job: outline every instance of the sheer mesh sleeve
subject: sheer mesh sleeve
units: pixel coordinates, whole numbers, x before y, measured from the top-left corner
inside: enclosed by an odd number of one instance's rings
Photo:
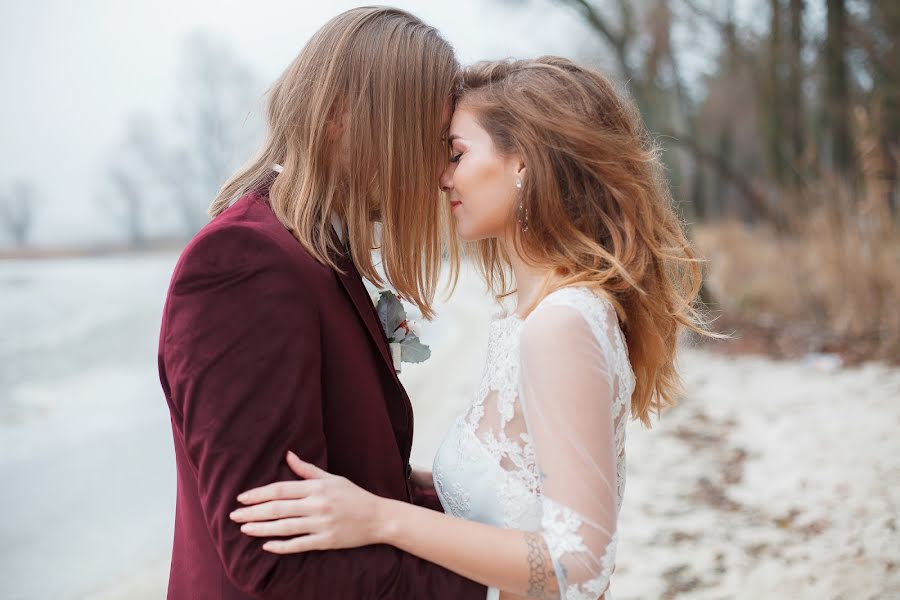
[[[616,422],[625,416],[613,413],[618,383],[610,337],[615,326],[615,313],[610,310],[605,323],[592,323],[576,308],[565,305],[547,305],[539,308],[528,319],[521,337],[520,396],[528,430],[533,442],[536,460],[542,482],[542,516],[541,531],[551,555],[562,599],[571,600],[587,598],[596,600],[606,591],[614,564],[618,505],[617,476]]]

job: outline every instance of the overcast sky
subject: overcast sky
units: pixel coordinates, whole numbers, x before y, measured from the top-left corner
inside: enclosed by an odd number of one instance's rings
[[[174,1],[38,0],[31,2],[0,0],[0,75],[4,84],[0,114],[0,190],[18,177],[35,183],[41,200],[33,237],[36,244],[63,244],[117,235],[115,224],[95,201],[106,163],[132,114],[149,113],[166,119],[174,103],[178,61],[184,40],[193,33],[205,32],[230,44],[234,53],[260,76],[260,94],[294,57],[315,30],[336,13],[366,3],[271,0]],[[391,4],[408,9],[439,29],[454,46],[462,63],[487,58],[534,56],[549,53],[575,57],[585,48],[586,30],[571,11],[547,1],[517,2],[506,0],[458,0],[454,2],[396,1]]]

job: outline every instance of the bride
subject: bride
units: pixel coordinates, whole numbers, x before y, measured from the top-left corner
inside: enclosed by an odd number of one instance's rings
[[[629,416],[649,425],[650,414],[674,402],[680,386],[674,363],[678,335],[683,329],[703,330],[692,305],[699,288],[699,268],[673,210],[662,167],[635,108],[601,74],[559,57],[538,59],[481,63],[466,70],[448,138],[450,159],[441,179],[458,231],[498,298],[516,293],[516,310],[492,322],[485,368],[477,396],[448,433],[434,460],[432,482],[446,514],[374,495],[289,454],[288,463],[302,481],[282,482],[251,490],[237,498],[245,506],[231,514],[247,535],[269,538],[262,549],[283,554],[387,543],[489,586],[488,598],[523,596],[534,598],[608,598],[618,536],[616,525],[625,485],[625,427]]]

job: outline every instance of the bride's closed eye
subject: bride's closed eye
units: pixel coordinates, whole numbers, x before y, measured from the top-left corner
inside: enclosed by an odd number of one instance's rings
[[[460,153],[451,153],[449,160],[450,163],[458,163],[462,156],[462,155],[461,151]]]

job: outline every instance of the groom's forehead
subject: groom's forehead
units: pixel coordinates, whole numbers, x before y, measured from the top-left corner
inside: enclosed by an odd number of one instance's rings
[[[448,131],[453,113],[453,105],[452,98],[448,97],[445,102],[442,110],[441,121],[442,126],[442,130],[444,134]]]

